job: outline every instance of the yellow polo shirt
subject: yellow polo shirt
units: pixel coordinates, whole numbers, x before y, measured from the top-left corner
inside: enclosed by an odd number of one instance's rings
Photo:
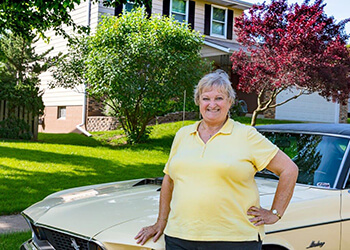
[[[207,241],[249,241],[258,240],[258,233],[262,238],[264,234],[264,226],[255,227],[250,221],[246,213],[251,206],[259,206],[259,195],[254,176],[256,172],[265,168],[278,151],[277,147],[253,128],[228,119],[220,131],[208,140],[206,145],[199,136],[197,129],[200,122],[181,128],[175,136],[168,161],[164,169],[164,173],[169,175],[174,183],[174,187],[170,206],[171,208],[165,232],[166,235],[188,240]]]

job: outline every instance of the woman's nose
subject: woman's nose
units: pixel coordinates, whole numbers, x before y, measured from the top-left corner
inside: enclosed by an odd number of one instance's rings
[[[216,101],[214,99],[209,101],[211,102],[209,104],[211,107],[216,106]]]

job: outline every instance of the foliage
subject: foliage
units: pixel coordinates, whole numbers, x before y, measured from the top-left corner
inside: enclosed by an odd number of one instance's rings
[[[10,233],[0,234],[0,249],[6,249],[11,250],[20,249],[22,243],[28,240],[32,236],[30,231],[26,232],[22,232]]]
[[[51,28],[52,28],[57,32],[61,34],[66,34],[62,27],[62,23],[77,28],[72,19],[69,12],[74,9],[75,5],[80,3],[80,0],[67,0],[63,1],[59,0],[45,1],[30,0],[26,1],[21,1],[3,0],[0,5],[1,10],[0,15],[0,33],[5,33],[9,30],[17,35],[21,35],[23,37],[34,37],[37,32],[43,33]]]
[[[258,106],[252,117],[252,125],[254,124],[257,114],[267,109],[281,105],[305,93],[316,92],[328,99],[344,101],[349,97],[350,87],[350,79],[349,75],[350,65],[350,57],[345,45],[347,37],[344,31],[344,26],[349,20],[345,20],[336,24],[333,17],[329,17],[325,14],[323,0],[316,0],[312,5],[306,0],[300,5],[296,4],[288,5],[286,0],[273,0],[270,4],[254,5],[250,10],[248,15],[246,14],[236,19],[235,26],[239,41],[247,48],[247,53],[242,50],[233,53],[231,59],[233,63],[233,70],[240,75],[238,88],[247,93],[257,92],[258,96]],[[298,94],[281,103],[275,103],[276,97],[281,91],[295,89],[299,90]]]
[[[116,129],[118,130],[107,131],[103,131],[93,132],[93,135],[96,140],[104,144],[112,145],[113,146],[126,144],[127,143],[125,134],[123,130],[121,129]]]
[[[17,213],[34,203],[42,199],[49,194],[60,190],[79,186],[141,178],[163,176],[162,171],[167,160],[173,138],[176,131],[181,127],[182,122],[167,124],[155,126],[147,144],[125,145],[113,146],[107,141],[98,141],[94,132],[92,137],[86,137],[80,134],[55,134],[39,133],[38,142],[7,141],[3,139],[0,144],[0,159],[2,167],[0,169],[0,215]],[[186,124],[192,123],[186,121]]]
[[[27,207],[54,192],[73,187],[133,179],[163,176],[163,169],[168,157],[173,139],[177,130],[184,126],[194,123],[194,121],[179,122],[154,125],[148,142],[143,144],[128,145],[122,144],[116,146],[113,140],[116,134],[120,135],[120,131],[112,132],[107,131],[104,137],[101,132],[93,132],[93,137],[87,137],[81,134],[59,134],[39,133],[37,142],[27,142],[12,140],[0,140],[0,160],[1,164],[0,173],[0,215],[18,213]],[[278,123],[291,121],[285,121],[258,119],[258,123],[264,124]],[[239,117],[235,120],[245,123],[249,123],[249,117]]]
[[[76,6],[82,2],[81,0],[52,0],[48,1],[30,0],[23,1],[3,0],[0,3],[0,34],[6,33],[9,30],[16,34],[26,38],[33,38],[38,33],[45,37],[44,33],[50,29],[52,29],[58,34],[68,36],[62,25],[71,26],[80,33],[89,31],[87,27],[75,24],[70,14],[70,13]],[[127,2],[127,0],[104,0],[103,4],[107,6],[114,6]],[[150,4],[151,2],[147,0],[133,0],[137,4]],[[93,0],[92,3],[98,3],[98,0]]]
[[[247,104],[242,100],[238,101],[236,101],[231,107],[229,111],[231,116],[232,117],[245,116],[245,115],[247,112]]]
[[[209,71],[210,65],[202,60],[199,53],[203,42],[203,37],[197,32],[190,30],[185,23],[181,24],[173,19],[154,15],[149,19],[141,8],[129,13],[124,13],[119,17],[104,17],[100,25],[97,29],[96,34],[88,38],[80,38],[73,46],[70,54],[60,63],[54,73],[56,81],[54,85],[58,86],[71,87],[75,84],[80,83],[85,79],[88,86],[88,92],[93,98],[104,101],[109,106],[120,121],[130,143],[141,142],[148,138],[149,130],[146,125],[157,115],[161,115],[172,110],[175,104],[184,102],[182,97],[185,89],[188,93],[192,93],[194,85],[206,71]],[[187,98],[188,105],[193,98]]]
[[[30,113],[34,116],[42,114],[44,107],[42,99],[42,94],[39,89],[39,74],[47,70],[52,64],[53,58],[46,57],[51,50],[49,50],[40,55],[35,52],[35,47],[32,46],[35,40],[25,39],[10,32],[3,34],[0,38],[0,82],[1,86],[0,93],[0,100],[5,100],[8,108],[8,120],[1,122],[1,128],[0,137],[5,138],[28,138],[28,129],[23,124],[24,121],[20,121],[16,119],[15,112],[20,107]],[[16,125],[17,123],[18,127],[11,127]]]
[[[88,37],[84,36],[78,37],[72,37],[68,45],[68,53],[60,57],[55,64],[55,67],[51,69],[54,80],[48,84],[50,88],[54,88],[56,86],[60,86],[66,88],[74,88],[75,86],[85,84],[85,75],[86,71],[85,64],[86,56],[87,58],[89,52],[88,47]]]
[[[41,98],[41,94],[38,87],[40,83],[38,75],[47,70],[52,64],[55,58],[47,57],[47,55],[52,49],[52,48],[41,54],[37,54],[33,45],[36,40],[28,40],[10,33],[5,33],[0,39],[0,83],[2,87],[0,93],[0,99],[10,101],[13,106],[24,106],[26,109],[35,114],[40,114],[43,110],[43,104]]]
[[[31,139],[33,135],[31,134],[29,125],[22,119],[12,117],[6,119],[2,121],[0,121],[0,138],[9,139],[22,139],[29,140]]]

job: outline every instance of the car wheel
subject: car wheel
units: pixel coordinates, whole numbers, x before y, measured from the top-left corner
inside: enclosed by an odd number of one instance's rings
[[[262,248],[262,250],[288,250],[288,249],[282,246],[274,245],[263,245]]]

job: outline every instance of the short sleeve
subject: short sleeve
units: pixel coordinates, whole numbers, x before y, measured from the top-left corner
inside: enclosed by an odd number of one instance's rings
[[[178,147],[181,140],[181,136],[180,134],[181,128],[176,134],[173,141],[171,149],[168,160],[164,167],[163,172],[168,175],[169,173],[169,164],[173,156],[176,154],[177,150]]]
[[[260,171],[266,167],[274,157],[280,149],[270,141],[253,127],[249,128],[247,138],[248,138],[249,150],[251,153],[251,161],[258,171]]]

